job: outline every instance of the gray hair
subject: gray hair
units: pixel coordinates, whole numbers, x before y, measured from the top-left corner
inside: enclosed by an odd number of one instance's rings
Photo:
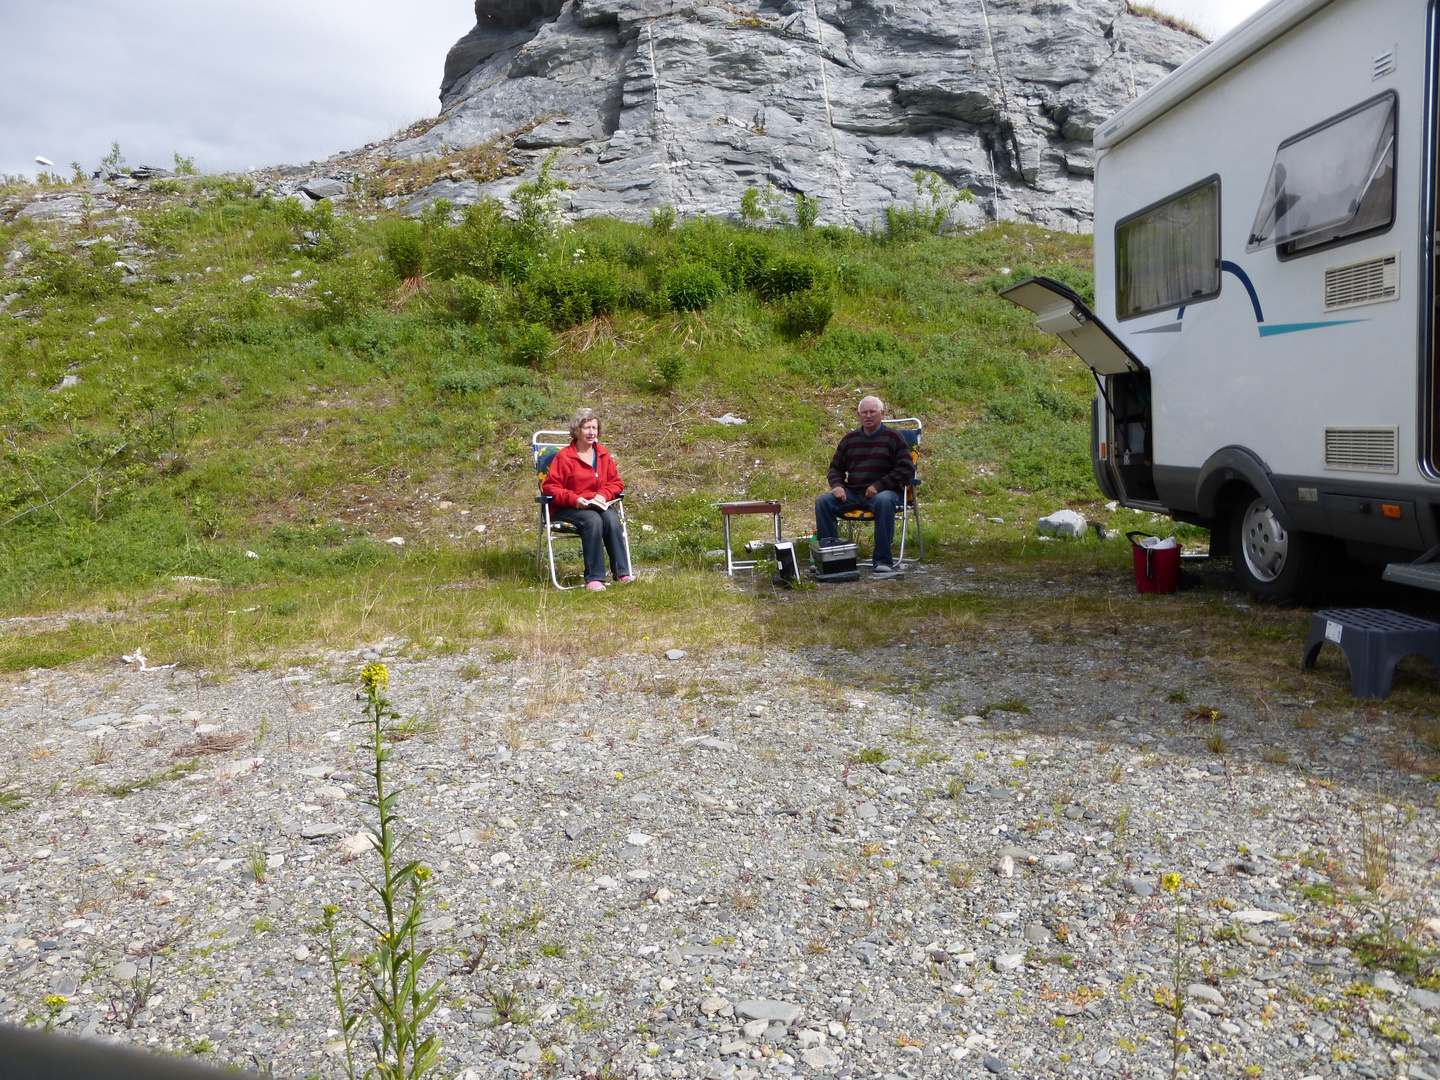
[[[573,415],[569,423],[569,430],[572,440],[577,440],[580,428],[589,420],[595,420],[597,425],[596,439],[598,440],[602,426],[602,422],[594,410],[584,407],[577,410]]]
[[[875,395],[867,395],[857,404],[857,409],[864,406],[866,402],[873,401],[883,415],[885,408],[883,401]]]

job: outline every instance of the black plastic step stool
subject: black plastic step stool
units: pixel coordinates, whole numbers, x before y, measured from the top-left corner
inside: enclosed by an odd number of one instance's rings
[[[1363,699],[1382,699],[1388,696],[1396,666],[1403,657],[1415,653],[1425,656],[1440,670],[1440,625],[1387,609],[1356,608],[1323,610],[1312,613],[1301,672],[1313,666],[1322,645],[1327,642],[1337,645],[1345,655],[1351,671],[1353,697]]]

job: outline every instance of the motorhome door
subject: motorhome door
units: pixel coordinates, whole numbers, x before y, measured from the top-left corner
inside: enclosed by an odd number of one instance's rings
[[[1149,370],[1095,315],[1075,292],[1056,280],[1034,276],[1000,292],[1004,298],[1035,313],[1038,328],[1061,337],[1094,373],[1106,405],[1108,431],[1100,430],[1093,442],[1098,454],[1093,466],[1113,478],[1124,502],[1151,502],[1157,497],[1154,485],[1150,383]]]

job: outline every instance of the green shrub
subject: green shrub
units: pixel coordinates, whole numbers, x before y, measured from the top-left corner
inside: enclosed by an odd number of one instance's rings
[[[505,413],[517,420],[529,421],[555,413],[555,407],[550,398],[537,389],[527,386],[506,388],[501,395],[501,406]]]
[[[812,289],[821,279],[822,273],[813,260],[801,256],[785,255],[772,262],[760,271],[754,283],[757,292],[765,301],[772,301],[782,297]]]
[[[614,268],[604,263],[583,263],[565,267],[550,267],[536,274],[521,287],[520,310],[526,321],[546,324],[557,330],[577,325],[593,317],[613,313],[625,297],[624,283]]]
[[[666,204],[651,211],[649,220],[651,229],[657,233],[668,234],[674,226],[676,219],[676,212],[673,206]]]
[[[543,366],[555,348],[555,337],[544,325],[536,323],[527,323],[517,330],[512,343],[511,356],[513,362],[535,368]]]
[[[691,263],[675,267],[666,276],[664,283],[664,295],[669,304],[677,310],[693,311],[705,309],[718,298],[724,289],[724,281],[719,272],[711,266]]]
[[[891,240],[900,241],[912,240],[924,235],[945,235],[952,227],[952,216],[961,202],[974,202],[974,194],[968,188],[956,189],[946,184],[939,176],[919,169],[912,176],[917,194],[909,207],[887,206],[884,211],[887,235]]]
[[[488,282],[480,281],[471,276],[462,274],[452,280],[449,292],[449,305],[452,312],[466,322],[483,326],[497,326],[505,316],[506,298],[499,288]]]
[[[826,332],[813,349],[804,354],[796,354],[786,358],[786,365],[797,374],[811,380],[829,384],[854,383],[859,382],[878,385],[899,374],[916,363],[917,358],[913,351],[888,332],[860,330],[844,326],[837,326]]]
[[[373,265],[361,262],[347,262],[329,269],[319,280],[318,299],[325,314],[331,322],[343,322],[358,317],[379,304],[379,284]]]
[[[820,207],[819,200],[798,191],[795,195],[795,223],[803,231],[808,231],[814,226],[818,217]]]
[[[791,339],[807,336],[820,336],[833,316],[833,300],[828,290],[819,288],[792,293],[784,298],[780,305],[779,326],[782,334]]]
[[[682,352],[675,351],[663,352],[657,356],[655,363],[656,374],[661,384],[667,389],[675,387],[683,377],[686,367],[686,359]]]
[[[542,162],[535,179],[518,185],[511,194],[511,200],[516,209],[518,217],[517,228],[525,237],[536,238],[552,232],[558,218],[560,197],[558,193],[570,187],[566,181],[552,175],[553,164],[559,155],[559,150],[555,150]]]
[[[424,231],[419,223],[411,220],[402,220],[394,223],[385,236],[385,249],[386,259],[394,275],[403,280],[421,277],[424,273],[426,250]]]
[[[57,251],[45,242],[37,240],[33,245],[31,265],[35,274],[25,291],[30,297],[72,297],[79,300],[95,301],[114,292],[119,288],[121,273],[119,269],[111,265],[114,260],[114,250],[108,244],[97,243],[87,251],[83,249],[74,256]]]

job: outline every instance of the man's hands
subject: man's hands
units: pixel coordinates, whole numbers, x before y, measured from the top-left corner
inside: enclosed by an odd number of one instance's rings
[[[842,485],[836,485],[832,490],[832,494],[838,501],[847,501],[848,495],[846,488]]]
[[[873,499],[877,494],[879,489],[873,484],[866,489],[866,499]]]

